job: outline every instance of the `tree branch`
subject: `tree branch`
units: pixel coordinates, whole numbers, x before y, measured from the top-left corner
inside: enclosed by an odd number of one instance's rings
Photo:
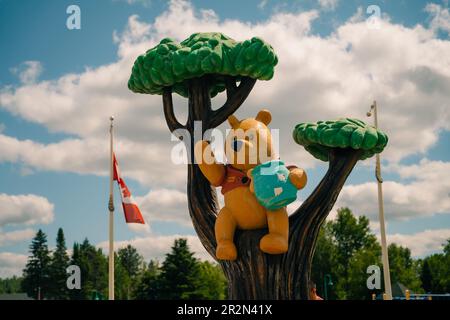
[[[175,130],[179,129],[183,129],[186,127],[179,123],[179,122],[176,118],[174,111],[172,97],[172,92],[170,87],[165,87],[163,93],[163,107],[165,119],[169,129],[172,134]]]
[[[246,99],[256,83],[256,79],[251,78],[247,77],[243,77],[239,86],[233,85],[229,79],[225,81],[227,88],[227,100],[224,105],[220,108],[212,112],[209,128],[215,128],[224,122],[231,115],[239,108]],[[230,88],[230,92],[228,91]]]
[[[227,100],[231,98],[232,95],[236,92],[237,88],[236,81],[235,77],[229,76],[225,76],[224,80],[225,82],[227,96]]]
[[[350,149],[335,149],[330,152],[330,159],[329,168],[323,179],[312,193],[294,213],[289,217],[290,235],[289,243],[291,247],[286,256],[286,260],[294,262],[289,265],[289,271],[297,278],[293,281],[302,283],[302,288],[298,298],[308,299],[309,291],[309,281],[312,261],[314,254],[315,246],[320,228],[333,207],[342,188],[349,175],[359,159],[361,152]]]

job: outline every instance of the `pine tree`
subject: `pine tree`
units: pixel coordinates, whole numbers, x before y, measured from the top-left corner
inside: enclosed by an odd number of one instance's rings
[[[29,257],[25,269],[23,270],[24,276],[22,284],[22,288],[27,294],[30,297],[41,300],[48,296],[50,285],[50,280],[49,267],[51,258],[47,243],[47,235],[41,230],[39,230],[33,239],[29,249],[31,254]]]
[[[161,282],[159,277],[161,272],[159,264],[157,261],[151,260],[147,267],[143,270],[139,277],[138,283],[134,292],[135,299],[140,300],[154,300],[159,299],[160,286]]]
[[[67,251],[63,229],[59,227],[56,242],[56,249],[53,254],[50,266],[51,284],[51,289],[49,293],[49,297],[54,299],[63,300],[68,299],[69,292],[66,283],[68,276],[66,270],[69,264],[69,258],[67,254]]]
[[[199,263],[192,252],[189,249],[186,239],[177,239],[171,249],[171,252],[167,254],[161,269],[161,282],[160,299],[195,299],[199,298],[196,292],[199,287],[198,274],[199,276]]]
[[[142,265],[143,257],[138,253],[136,249],[129,244],[127,247],[119,249],[117,254],[120,266],[124,273],[122,281],[123,291],[125,291],[124,299],[131,299],[132,285],[135,281],[135,279]]]
[[[94,291],[105,296],[107,295],[107,280],[108,272],[107,259],[103,254],[101,250],[96,248],[90,244],[88,239],[85,239],[82,244],[75,243],[71,261],[71,263],[80,267],[81,275],[81,290],[71,290],[70,295],[71,299],[84,300],[91,299]]]

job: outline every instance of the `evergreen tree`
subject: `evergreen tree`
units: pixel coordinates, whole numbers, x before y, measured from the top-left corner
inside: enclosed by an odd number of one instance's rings
[[[67,254],[67,250],[65,240],[63,229],[59,227],[56,240],[56,249],[53,254],[50,265],[50,271],[51,283],[49,295],[49,298],[64,300],[68,299],[69,292],[66,283],[68,275],[66,271],[69,264],[69,258]]]
[[[138,278],[138,282],[135,289],[134,293],[135,299],[142,300],[155,300],[159,298],[158,294],[160,290],[160,278],[159,278],[161,270],[157,261],[151,260],[147,267],[144,268]]]
[[[46,299],[50,288],[50,281],[51,281],[49,272],[50,260],[50,254],[47,243],[47,236],[43,231],[39,229],[30,246],[30,255],[23,273],[24,278],[22,282],[22,290],[26,292],[28,296],[37,299]]]
[[[80,244],[75,243],[71,263],[79,266],[81,273],[81,290],[71,290],[71,299],[85,299],[83,300],[91,299],[94,291],[106,296],[107,296],[107,289],[108,266],[107,257],[104,256],[101,250],[96,248],[90,244],[87,238]]]
[[[72,255],[70,262],[71,265],[76,265],[80,267],[81,263],[80,247],[79,243],[75,242],[73,246]],[[83,282],[83,274],[81,273],[81,288],[79,289],[75,289],[75,288],[69,291],[69,298],[72,300],[82,300],[86,297],[84,297],[84,292],[81,290]],[[80,270],[81,271],[81,267]]]
[[[126,269],[124,267],[121,263],[120,259],[117,253],[115,251],[114,256],[115,256],[114,261],[115,268],[114,273],[114,280],[115,300],[128,300],[130,296],[128,292],[131,285],[131,280],[127,273]]]
[[[137,249],[130,245],[128,245],[124,248],[122,248],[118,250],[118,257],[120,262],[126,271],[129,276],[132,277],[136,276],[143,262],[143,258],[137,251]]]
[[[161,269],[161,282],[160,299],[198,299],[199,297],[197,291],[199,284],[198,276],[200,271],[199,268],[199,263],[192,252],[189,249],[186,239],[177,239],[171,249],[171,252],[167,254]]]
[[[143,261],[143,257],[137,252],[136,248],[132,247],[131,245],[127,245],[127,247],[118,250],[118,260],[122,269],[123,269],[124,273],[122,286],[123,286],[125,293],[124,299],[131,299],[132,285],[135,281],[135,279],[142,265]]]

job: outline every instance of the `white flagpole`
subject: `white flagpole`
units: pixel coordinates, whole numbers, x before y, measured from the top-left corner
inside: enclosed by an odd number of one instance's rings
[[[383,201],[382,186],[383,178],[382,180],[381,173],[380,156],[378,152],[376,155],[376,176],[378,188],[378,203],[379,209],[380,231],[381,239],[382,255],[384,282],[386,298],[388,300],[392,300],[392,294],[389,263],[387,243],[386,236]],[[375,100],[371,106],[371,110],[366,115],[371,116],[373,111],[375,129],[376,127],[378,130],[377,104]]]
[[[110,180],[110,193],[108,206],[109,212],[109,263],[108,286],[108,292],[109,300],[114,300],[114,212],[113,189],[113,129],[113,124],[114,118],[112,115],[110,118]]]

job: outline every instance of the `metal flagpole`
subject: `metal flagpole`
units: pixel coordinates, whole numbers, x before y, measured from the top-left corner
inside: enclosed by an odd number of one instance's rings
[[[383,180],[381,176],[380,156],[378,152],[376,155],[376,176],[378,188],[378,202],[379,210],[380,232],[381,236],[382,258],[383,265],[384,283],[386,296],[386,300],[392,300],[392,294],[389,263],[386,236],[383,201],[382,186]],[[371,107],[371,109],[367,114],[367,116],[371,116],[373,110],[375,128],[379,129],[378,128],[377,107],[376,101],[374,101]]]
[[[108,292],[109,300],[114,300],[114,213],[113,190],[113,155],[113,124],[114,118],[112,115],[110,118],[110,193],[108,206],[109,212],[109,263],[108,286]]]

